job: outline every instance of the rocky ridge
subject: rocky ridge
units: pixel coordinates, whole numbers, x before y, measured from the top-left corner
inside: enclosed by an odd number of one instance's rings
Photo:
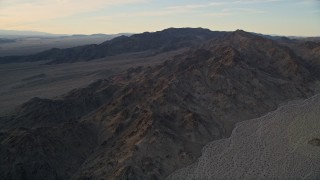
[[[236,123],[261,116],[277,108],[279,104],[295,99],[304,99],[314,94],[313,84],[318,79],[311,72],[309,65],[289,47],[272,40],[242,31],[236,31],[208,42],[185,53],[171,57],[163,64],[152,67],[131,68],[106,80],[101,80],[84,89],[75,90],[57,99],[47,100],[36,98],[19,107],[15,113],[7,117],[1,117],[0,122],[2,128],[1,139],[1,156],[7,161],[1,163],[2,169],[6,179],[16,179],[20,177],[38,179],[49,177],[56,179],[163,179],[175,170],[190,164],[200,156],[202,147],[207,143],[211,141],[229,137]],[[28,137],[38,137],[23,142],[30,145],[29,155],[24,154],[17,151],[21,143],[20,139]],[[66,160],[65,151],[74,155],[75,163],[72,168],[67,164],[63,164]],[[43,159],[47,159],[45,169],[41,172],[35,171],[39,166],[30,166],[30,161],[36,164],[43,164]],[[34,158],[35,154],[43,147],[52,147],[51,150],[42,154],[41,158]],[[63,149],[55,149],[58,143],[67,148]],[[73,126],[79,127],[73,131],[65,130]],[[68,136],[65,142],[55,141]],[[77,146],[82,147],[83,151],[77,151]]]

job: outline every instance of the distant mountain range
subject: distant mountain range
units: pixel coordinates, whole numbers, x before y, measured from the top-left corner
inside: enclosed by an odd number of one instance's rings
[[[131,34],[106,35],[102,34],[98,34],[90,35],[93,37],[106,38],[117,37],[111,40],[108,40],[100,44],[94,44],[74,47],[65,49],[55,48],[38,53],[26,56],[12,56],[0,57],[0,63],[26,62],[39,61],[45,60],[50,61],[49,64],[70,63],[84,61],[88,61],[101,58],[122,54],[148,51],[154,53],[159,53],[184,48],[192,48],[207,40],[224,36],[231,33],[227,32],[211,31],[207,29],[197,28],[170,28],[165,30],[152,33],[147,32],[140,34],[135,34],[131,36]],[[255,34],[257,35],[280,42],[289,44],[295,41],[300,42],[310,40],[317,43],[317,38],[295,39],[291,39],[286,37],[265,35],[261,34]],[[74,35],[71,37],[87,37],[84,35]],[[38,34],[36,33],[30,32],[29,34]]]
[[[72,36],[106,36],[115,35],[113,34],[104,34],[100,33],[88,35],[82,34],[55,34],[42,32],[34,31],[26,31],[8,30],[1,30],[0,28],[0,38],[4,38],[9,39],[15,38],[32,37],[55,37]],[[118,33],[118,35],[132,35],[132,33]]]
[[[153,33],[145,33],[128,36],[123,35],[108,41],[106,41],[98,45],[94,44],[65,49],[59,49],[57,48],[46,51],[28,56],[22,56],[0,57],[0,63],[25,62],[46,60],[50,60],[51,64],[76,62],[92,60],[120,54],[146,51],[150,51],[157,53],[175,50],[181,48],[194,47],[200,43],[210,39],[220,37],[226,34],[226,32],[216,32],[205,29],[197,29],[189,28],[179,29],[171,28],[166,30]]]
[[[3,38],[0,38],[0,44],[3,43],[8,43],[15,42],[15,40]]]
[[[109,34],[100,34],[84,35],[76,34],[78,35],[73,35],[53,34],[29,31],[16,31],[0,30],[0,56],[9,56],[16,55],[14,56],[28,55],[37,53],[54,48],[69,48],[77,46],[81,46],[89,44],[99,44],[103,42],[114,38],[119,36],[124,35],[130,36],[131,34],[127,33],[113,34],[107,35]]]
[[[54,34],[42,32],[32,31],[25,31],[9,30],[0,30],[0,37],[6,38],[23,37],[50,37],[61,36],[65,36],[62,34]]]
[[[154,66],[142,66],[128,69],[103,80],[99,80],[84,88],[74,90],[62,96],[52,99],[34,98],[18,107],[14,112],[0,118],[1,133],[0,138],[0,173],[4,179],[164,179],[174,171],[195,162],[201,154],[201,149],[209,142],[229,137],[238,122],[259,117],[275,109],[281,104],[294,99],[304,99],[316,94],[315,84],[320,80],[319,71],[320,46],[317,42],[280,41],[240,30],[233,32],[216,32],[205,29],[187,29],[167,29],[159,32],[138,34],[129,37],[122,36],[98,45],[91,45],[65,49],[55,49],[30,56],[20,57],[12,57],[11,61],[32,61],[51,60],[50,64],[86,61],[126,53],[149,51],[156,53],[161,53],[179,49],[186,49],[175,56],[167,56],[164,63]],[[2,62],[10,62],[10,59],[2,59]],[[315,164],[315,168],[320,169],[319,164]],[[244,132],[245,137],[251,135]],[[224,169],[228,173],[229,167]]]

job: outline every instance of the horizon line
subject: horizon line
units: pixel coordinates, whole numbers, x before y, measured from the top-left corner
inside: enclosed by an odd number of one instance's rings
[[[188,29],[186,28],[195,29],[207,29],[211,31],[226,32],[234,32],[238,30],[242,30],[249,33],[253,33],[263,35],[265,35],[277,37],[299,37],[303,38],[316,37],[320,37],[320,33],[319,35],[291,35],[273,34],[263,33],[259,32],[249,31],[239,28],[241,29],[229,30],[213,30],[209,28],[203,27],[169,27],[159,30],[148,31],[132,32],[127,32],[107,33],[102,32],[90,33],[57,33],[44,31],[38,30],[25,30],[5,29],[0,29],[0,31],[10,31],[18,33],[19,32],[31,33],[35,33],[44,34],[41,36],[45,36],[45,34],[49,35],[58,36],[64,36],[83,35],[87,36],[94,35],[99,35],[97,34],[105,35],[109,35],[128,34],[132,34],[130,35],[139,34],[146,33],[146,32],[150,33],[159,32],[170,29]]]

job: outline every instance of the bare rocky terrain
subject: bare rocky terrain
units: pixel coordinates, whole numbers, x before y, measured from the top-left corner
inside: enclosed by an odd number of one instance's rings
[[[203,180],[208,179],[319,179],[320,175],[320,150],[319,152],[320,123],[319,119],[320,115],[320,95],[317,95],[307,100],[295,102],[279,108],[275,111],[268,114],[260,118],[245,121],[237,124],[229,138],[212,142],[208,144],[203,148],[201,157],[193,164],[185,168],[178,170],[166,179],[178,180],[199,179]]]
[[[67,92],[67,88],[60,81],[48,87],[56,86],[58,90],[65,89],[63,96],[56,93],[54,97],[31,98],[32,94],[28,95],[31,99],[0,117],[1,137],[0,151],[1,165],[0,172],[5,179],[164,179],[173,172],[195,162],[201,154],[201,149],[209,142],[227,138],[231,135],[237,123],[253,118],[257,118],[277,109],[279,105],[292,100],[305,99],[317,93],[319,56],[317,51],[308,48],[298,52],[296,42],[287,43],[239,30],[234,32],[212,32],[204,29],[169,29],[154,33],[144,33],[139,35],[108,41],[96,47],[84,47],[61,50],[58,54],[44,53],[19,58],[21,63],[29,63],[30,57],[37,57],[33,63],[40,63],[32,68],[39,67],[53,68],[49,80],[59,68],[63,72],[78,69],[78,73],[87,65],[85,74],[94,72],[92,78],[75,85],[77,89]],[[16,76],[22,81],[26,82],[48,77],[47,73],[36,71],[24,77]],[[91,54],[99,50],[104,57],[93,61]],[[60,57],[61,53],[70,55],[71,59],[55,59],[47,60],[53,57]],[[101,79],[84,87],[80,87],[97,77]],[[308,144],[317,144],[319,139],[307,139]],[[118,69],[106,74],[100,72],[110,68]],[[85,77],[83,73],[73,75],[78,80]],[[15,67],[20,63],[10,63],[2,66]],[[110,51],[102,51],[106,47],[113,50],[113,56],[109,56]],[[66,78],[65,85],[74,81]],[[7,83],[8,92],[12,89],[11,84]],[[148,47],[148,44],[154,41],[156,45]],[[171,41],[182,38],[178,41]]]
[[[48,64],[72,63],[75,62],[88,61],[105,57],[128,53],[134,53],[146,51],[150,51],[155,54],[181,49],[181,48],[194,47],[209,39],[220,37],[228,33],[225,32],[211,31],[207,29],[197,28],[170,28],[165,30],[152,33],[147,32],[130,36],[124,36],[117,37],[109,41],[106,41],[100,44],[93,44],[74,47],[65,49],[55,48],[45,51],[27,56],[8,56],[0,57],[0,63],[27,62],[39,61],[44,60],[49,60]]]
[[[110,76],[123,71],[129,68],[141,66],[153,66],[166,60],[168,56],[171,56],[178,53],[182,53],[183,49],[178,51],[164,53],[154,56],[150,56],[149,53],[127,54],[100,59],[94,61],[69,64],[45,65],[46,61],[34,62],[16,63],[4,64],[0,65],[0,114],[10,111],[19,105],[34,97],[45,98],[53,98],[62,94],[64,94],[74,89],[84,87],[100,79],[104,79]]]

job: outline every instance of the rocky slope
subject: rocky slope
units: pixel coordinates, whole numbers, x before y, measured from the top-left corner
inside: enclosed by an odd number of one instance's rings
[[[320,176],[320,167],[319,163],[320,159],[320,130],[320,123],[319,119],[320,113],[320,94],[305,101],[295,102],[280,108],[275,111],[257,119],[250,120],[237,124],[230,138],[211,142],[202,151],[202,156],[198,159],[196,163],[175,172],[167,178],[172,180],[203,179],[201,180],[210,179],[318,179]]]
[[[130,36],[121,36],[97,45],[96,44],[64,49],[57,49],[57,48],[28,56],[16,56],[0,57],[0,63],[34,61],[49,60],[50,64],[67,63],[83,61],[87,61],[100,58],[127,53],[150,51],[154,53],[176,50],[180,48],[193,47],[207,40],[227,34],[224,32],[215,32],[207,29],[195,28],[183,28],[179,29],[171,28],[165,30],[152,33],[147,32]]]
[[[320,60],[319,62],[320,52],[320,42],[314,41],[307,41],[299,40],[301,41],[295,40],[288,40],[286,41],[281,41],[280,43],[284,45],[289,47],[295,51],[297,55],[301,56],[310,67],[311,71],[312,72],[314,76],[320,77],[320,73],[318,70],[320,66]]]
[[[163,64],[152,67],[131,68],[106,80],[98,82],[85,89],[76,90],[58,99],[50,100],[34,99],[19,107],[14,114],[0,119],[2,125],[1,146],[1,157],[11,157],[6,161],[1,163],[6,179],[18,179],[16,175],[28,178],[36,177],[43,178],[50,177],[65,179],[163,179],[176,169],[181,168],[195,161],[201,154],[202,147],[208,142],[230,136],[235,124],[244,120],[258,117],[277,108],[279,104],[294,99],[310,97],[314,92],[312,84],[317,80],[310,71],[310,67],[304,60],[288,47],[271,40],[242,31],[236,31],[208,42],[185,53],[171,57]],[[72,152],[75,163],[70,170],[69,164],[64,164],[66,160],[62,150],[53,150],[53,154],[43,152],[39,162],[45,158],[49,167],[40,172],[32,173],[38,166],[29,166],[28,162],[32,161],[34,155],[18,155],[24,158],[15,159],[15,155],[21,143],[21,136],[27,136],[30,130],[37,137],[45,137],[39,141],[53,148],[60,142],[67,154]],[[66,137],[73,137],[78,136],[83,139],[80,143],[71,138],[66,142],[54,141],[63,137],[64,126],[70,127],[69,123],[74,123],[81,127],[86,127],[85,136],[79,127],[80,135],[68,130]],[[35,154],[41,150],[30,140],[32,147],[29,154]],[[82,149],[81,153],[77,148],[65,146],[70,144],[87,147],[88,142],[93,145]],[[38,131],[44,128],[49,135],[43,135]],[[10,144],[6,143],[11,139],[15,140]],[[56,167],[56,162],[60,162],[60,166]],[[52,128],[59,130],[53,132]],[[24,132],[27,127],[28,133]]]
[[[109,101],[117,88],[105,80],[99,80],[86,88],[74,90],[67,94],[57,99],[46,99],[34,98],[17,108],[15,113],[8,117],[2,117],[0,120],[1,124],[0,141],[1,139],[0,152],[0,169],[1,179],[69,179],[91,153],[98,144],[98,139],[95,127],[90,124],[79,122],[79,118],[98,108],[101,104]]]
[[[5,117],[1,124],[3,129],[15,128],[19,127],[26,128],[51,127],[50,126],[59,124],[71,119],[77,119],[96,109],[104,103],[108,102],[117,89],[117,85],[110,85],[109,86],[110,82],[106,80],[99,80],[86,88],[76,89],[61,97],[53,100],[49,99],[42,99],[35,97],[30,100],[17,108],[12,116]]]

